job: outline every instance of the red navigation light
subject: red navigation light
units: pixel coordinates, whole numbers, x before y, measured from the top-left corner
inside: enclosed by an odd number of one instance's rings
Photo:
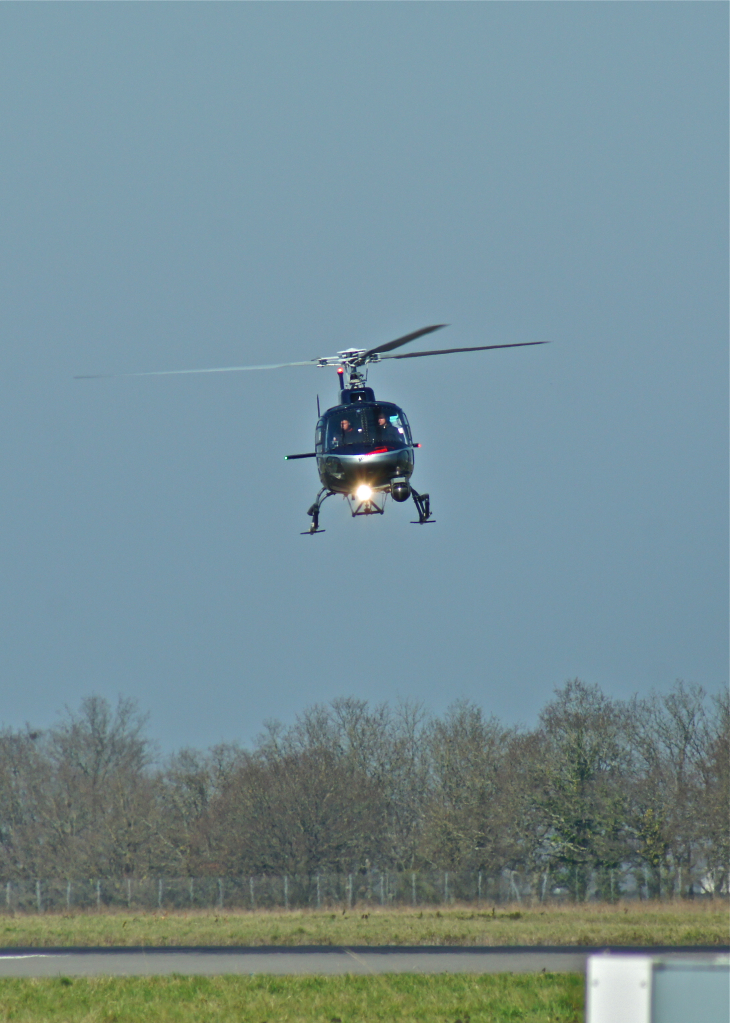
[[[343,374],[344,373],[344,369],[341,367],[340,366],[337,370],[338,375],[339,374]]]
[[[388,447],[383,447],[375,449],[374,449],[368,453],[371,454],[386,453],[389,449]]]

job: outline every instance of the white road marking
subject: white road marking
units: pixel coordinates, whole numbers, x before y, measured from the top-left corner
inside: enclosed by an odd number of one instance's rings
[[[28,953],[30,954],[6,955],[4,954],[0,955],[0,960],[13,959],[51,958],[55,958],[68,957],[68,954],[54,953],[49,954],[43,953]]]

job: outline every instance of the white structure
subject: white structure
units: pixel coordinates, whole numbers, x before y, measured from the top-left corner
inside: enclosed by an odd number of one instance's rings
[[[592,956],[588,959],[587,978],[586,1023],[730,1023],[730,960],[727,956],[704,959],[659,959],[646,956],[605,954]]]

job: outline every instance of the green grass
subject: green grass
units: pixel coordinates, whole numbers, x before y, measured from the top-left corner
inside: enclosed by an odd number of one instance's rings
[[[703,902],[599,904],[547,906],[525,904],[495,908],[457,907],[439,910],[382,909],[357,912],[294,911],[155,913],[115,912],[0,916],[0,947],[236,945],[511,945],[637,945],[728,944],[730,933],[727,901]]]
[[[576,1023],[583,1019],[584,979],[573,974],[505,975],[483,976],[453,975],[422,976],[408,975],[362,977],[192,977],[0,980],[0,1020],[16,1023],[170,1023],[343,1023],[376,1023],[380,1021],[411,1023]]]

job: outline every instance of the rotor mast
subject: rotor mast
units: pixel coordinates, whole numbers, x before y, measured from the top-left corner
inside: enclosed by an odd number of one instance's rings
[[[403,346],[420,337],[443,328],[446,324],[438,324],[423,328],[392,341],[382,344],[371,349],[361,349],[351,348],[340,351],[333,357],[325,357],[317,360],[317,365],[321,367],[337,366],[340,380],[340,389],[359,390],[366,386],[367,378],[367,366],[372,363],[379,362],[382,354]]]

